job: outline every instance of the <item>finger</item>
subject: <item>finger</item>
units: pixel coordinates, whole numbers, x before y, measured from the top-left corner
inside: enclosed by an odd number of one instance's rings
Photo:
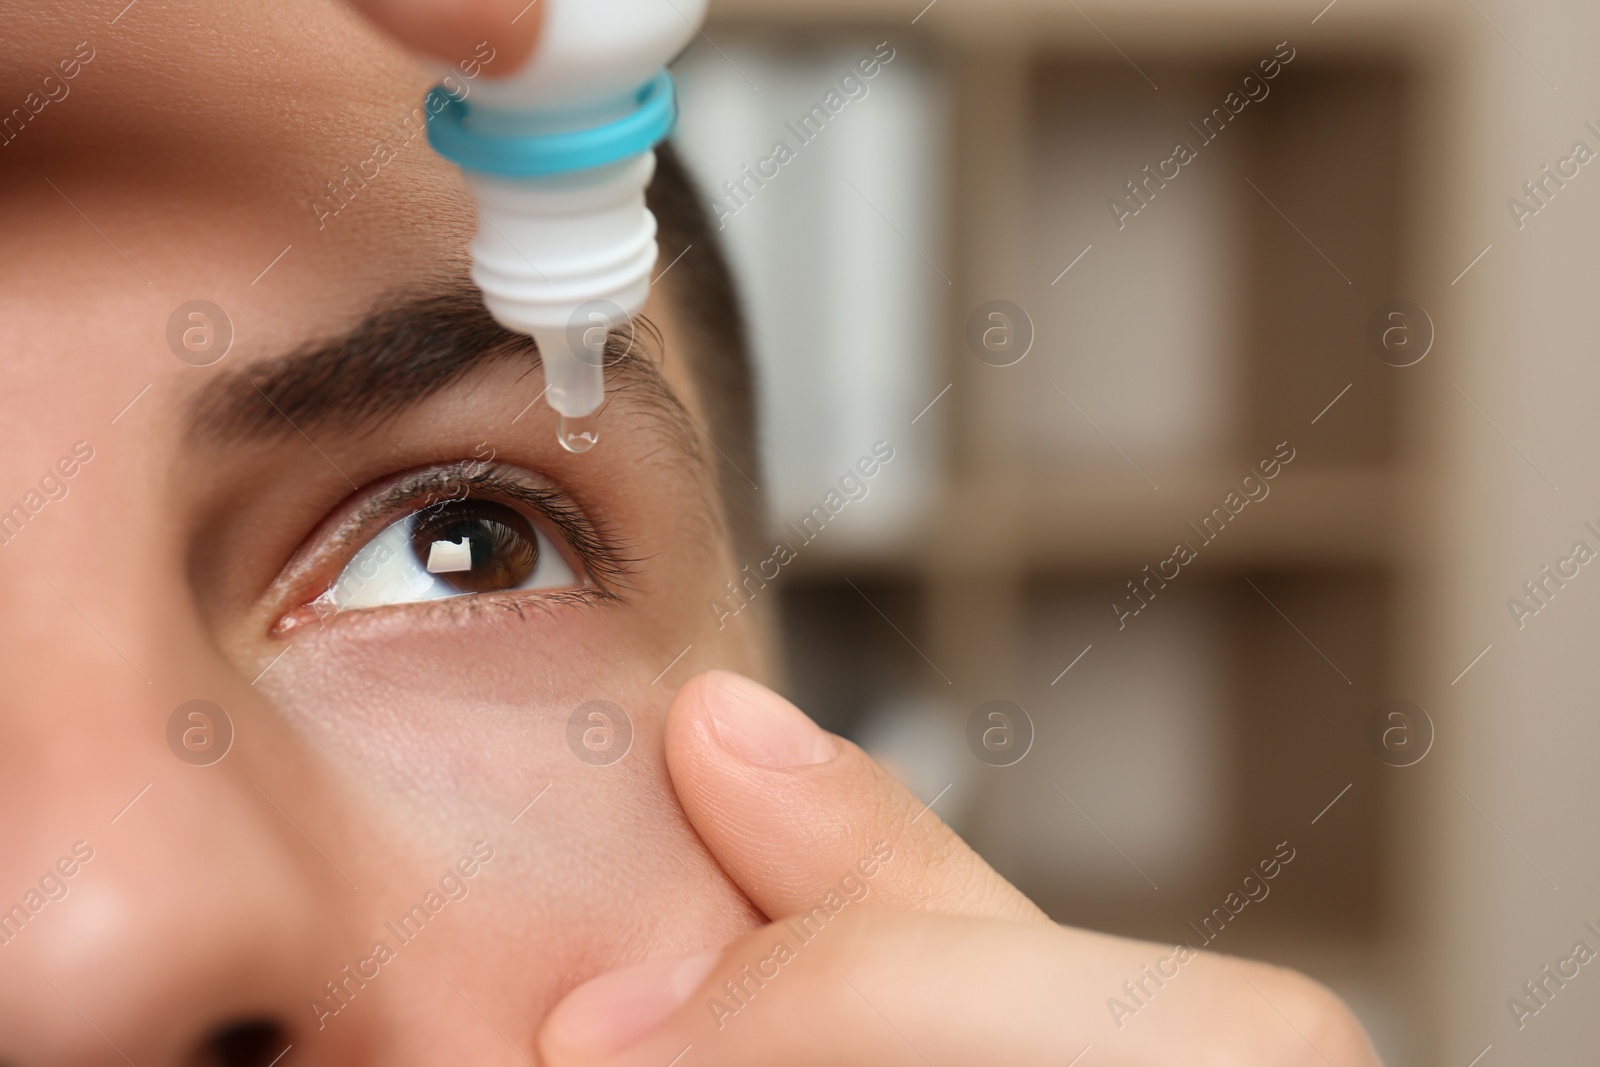
[[[863,909],[805,942],[783,924],[746,934],[719,954],[649,964],[608,975],[578,988],[555,1008],[540,1034],[540,1050],[547,1067],[660,1067],[664,1065],[798,1067],[897,1064],[1060,1066],[1081,1057],[1083,1067],[1155,1067],[1172,1063],[1227,1063],[1245,1067],[1378,1067],[1361,1026],[1329,992],[1290,971],[1194,952],[1175,963],[1176,949],[1058,927]]]
[[[967,846],[935,814],[854,744],[821,730],[794,705],[759,684],[731,672],[715,671],[696,677],[679,690],[670,706],[665,731],[666,758],[680,802],[714,855],[754,904],[773,919],[835,913],[848,903],[866,901],[897,908],[1046,922],[1044,914]]]
[[[474,58],[480,62],[485,75],[492,78],[506,76],[518,71],[532,53],[543,20],[543,3],[526,0],[350,0],[351,4],[411,51],[451,64]]]

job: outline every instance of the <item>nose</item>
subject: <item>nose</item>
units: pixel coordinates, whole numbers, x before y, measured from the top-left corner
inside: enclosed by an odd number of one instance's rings
[[[267,712],[251,705],[251,690],[209,653],[202,634],[184,639],[177,624],[143,636],[130,607],[58,586],[28,568],[10,568],[0,580],[0,617],[26,620],[0,646],[0,963],[0,1066],[135,1065],[146,1067],[360,1062],[360,1020],[340,1021],[337,1033],[318,1033],[311,1003],[338,968],[332,957],[350,943],[341,923],[355,892],[334,866],[339,844],[332,828],[314,821],[315,777]],[[182,717],[169,745],[168,721],[198,686],[209,690],[236,734],[225,756],[208,764],[203,731],[226,725]]]

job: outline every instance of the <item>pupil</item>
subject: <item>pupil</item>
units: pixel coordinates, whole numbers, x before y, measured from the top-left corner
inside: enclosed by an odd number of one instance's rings
[[[530,521],[510,507],[489,500],[469,499],[447,501],[416,514],[411,535],[411,549],[425,569],[432,558],[452,559],[451,569],[435,570],[434,576],[460,593],[491,592],[519,588],[536,569],[539,554],[536,534]],[[470,567],[461,567],[465,560],[459,558],[463,541],[470,552]],[[436,556],[434,545],[445,541],[444,556]]]

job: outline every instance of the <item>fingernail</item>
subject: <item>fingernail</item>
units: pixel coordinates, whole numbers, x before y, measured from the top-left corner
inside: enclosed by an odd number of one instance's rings
[[[712,722],[718,741],[738,758],[760,766],[777,769],[811,765],[827,761],[837,753],[837,742],[790,702],[760,684],[731,672],[718,671],[713,673]]]
[[[718,960],[720,953],[714,950],[682,958],[658,960],[602,975],[578,987],[559,1004],[546,1022],[546,1031],[553,1043],[581,1058],[600,1058],[631,1045],[658,1028],[688,999]]]

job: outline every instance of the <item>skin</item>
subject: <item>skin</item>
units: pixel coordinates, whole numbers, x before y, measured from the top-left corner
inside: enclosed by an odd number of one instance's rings
[[[0,951],[0,1063],[105,1063],[178,1064],[225,1024],[256,1017],[280,1021],[300,1063],[520,1063],[550,1005],[578,982],[625,963],[719,944],[760,920],[693,832],[671,792],[659,732],[673,687],[711,663],[764,674],[762,635],[742,622],[718,631],[706,603],[734,565],[704,455],[681,458],[680,440],[627,395],[601,415],[601,445],[581,457],[560,450],[538,370],[512,360],[483,369],[389,422],[238,446],[188,433],[189,406],[207,385],[352,327],[384,294],[459,286],[474,221],[457,176],[417,138],[322,230],[309,205],[329,180],[420,101],[430,76],[345,8],[280,3],[180,9],[141,2],[111,27],[100,9],[13,4],[0,14],[0,99],[18,102],[84,39],[95,54],[13,142],[0,149],[1,426],[0,478],[9,508],[80,439],[94,449],[67,487],[1,549],[0,898],[11,905],[80,839],[95,850],[68,888]],[[326,566],[287,586],[282,574],[323,547],[326,519],[399,470],[478,457],[486,441],[498,459],[568,489],[587,516],[606,522],[640,562],[620,602],[464,612],[421,604],[341,616],[276,637],[273,622],[332,577]],[[322,1030],[309,1003],[342,968],[367,956],[386,929],[482,840],[495,854],[455,900]],[[627,708],[636,730],[630,755],[609,767],[581,763],[566,744],[568,714],[595,697]],[[168,716],[192,698],[220,704],[238,731],[232,751],[212,767],[185,766],[167,747]],[[176,359],[164,335],[174,307],[197,297],[226,308],[237,339],[221,363],[199,368]],[[660,373],[702,426],[669,289],[645,313],[661,329]]]
[[[469,54],[480,41],[489,41],[506,59],[504,71],[513,71],[533,52],[543,20],[544,6],[536,0],[353,0],[352,5],[411,51],[447,63]]]
[[[310,208],[323,186],[412,108],[432,79],[358,16],[339,7],[278,0],[268,5],[128,8],[9,4],[0,14],[0,102],[20,101],[82,40],[95,52],[0,154],[0,430],[0,507],[9,508],[81,440],[94,454],[0,551],[0,906],[11,906],[82,841],[93,854],[0,950],[0,1061],[9,1065],[205,1063],[219,1027],[270,1020],[289,1064],[665,1064],[691,1043],[694,1063],[916,1063],[904,1040],[943,1063],[1063,1063],[1092,1042],[1088,1063],[1374,1064],[1358,1023],[1322,987],[1277,968],[1204,956],[1122,1031],[1111,1027],[1103,1002],[1169,949],[1055,927],[855,746],[817,731],[796,708],[712,666],[762,678],[772,670],[759,607],[718,628],[706,604],[738,569],[714,491],[717,456],[659,416],[642,389],[615,389],[595,451],[575,458],[557,448],[537,369],[512,357],[483,365],[386,421],[333,420],[251,443],[193,432],[190,408],[213,388],[302,346],[340,337],[393,295],[459,288],[474,220],[455,173],[414,140],[330,220]],[[625,541],[633,570],[608,601],[536,593],[394,606],[279,626],[333,579],[353,548],[334,537],[339,521],[401,471],[480,458],[486,447]],[[752,1004],[717,1028],[707,1001],[882,841],[894,856]],[[670,282],[651,297],[649,357],[689,418],[704,426]],[[174,308],[199,297],[225,307],[236,335],[226,359],[205,368],[176,359],[165,335]],[[206,767],[181,762],[166,739],[173,710],[195,698],[222,706],[236,733],[226,757]],[[626,757],[598,767],[568,748],[568,716],[597,697],[625,708],[635,733]],[[422,34],[465,55],[495,37],[419,1],[366,7],[404,40]],[[383,939],[395,952],[336,1014],[311,1002]],[[404,943],[386,926],[468,866],[452,898]]]

